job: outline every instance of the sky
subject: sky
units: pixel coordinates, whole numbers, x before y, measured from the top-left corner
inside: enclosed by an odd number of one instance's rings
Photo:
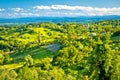
[[[120,15],[120,0],[0,0],[0,18],[12,18],[29,17],[45,17],[43,16],[52,17],[68,17],[85,16],[98,16],[115,15]]]

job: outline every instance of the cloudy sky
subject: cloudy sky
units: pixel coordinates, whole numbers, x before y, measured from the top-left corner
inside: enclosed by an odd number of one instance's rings
[[[8,18],[25,17],[34,17],[41,16],[58,17],[68,17],[85,16],[96,16],[113,15],[120,15],[120,0],[0,0],[0,18]]]

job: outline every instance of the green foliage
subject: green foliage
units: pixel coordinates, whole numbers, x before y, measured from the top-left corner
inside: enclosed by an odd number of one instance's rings
[[[76,60],[77,56],[79,53],[77,49],[73,46],[68,46],[70,47],[65,47],[59,52],[57,56],[53,58],[53,64],[58,65],[61,67],[67,67],[74,64]]]
[[[0,64],[3,64],[4,60],[4,54],[3,56],[4,52],[0,50]]]
[[[0,70],[0,71],[1,76],[0,74],[0,80],[16,80],[17,76],[17,73],[13,70],[6,69],[4,70]]]
[[[31,56],[29,55],[25,57],[25,63],[26,61],[25,65],[28,66],[32,66],[33,64],[33,60]]]
[[[0,74],[0,80],[120,80],[120,40],[119,36],[120,26],[120,20],[107,20],[105,21],[101,21],[94,23],[81,24],[79,23],[60,23],[56,24],[49,22],[38,23],[30,24],[25,24],[10,26],[4,27],[6,26],[0,27],[0,69],[1,67]],[[54,53],[54,50],[58,47],[60,47],[60,50],[57,49]],[[54,46],[53,47],[54,44],[58,44]],[[12,59],[13,57],[13,62],[11,61]],[[18,64],[12,64],[14,63],[12,62],[16,63]]]
[[[40,80],[38,78],[38,74],[35,68],[29,68],[27,66],[23,67],[23,68],[19,70],[18,75],[18,77],[17,78],[21,80]]]

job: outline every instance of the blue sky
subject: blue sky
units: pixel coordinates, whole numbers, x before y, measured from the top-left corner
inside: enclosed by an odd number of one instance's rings
[[[113,15],[120,15],[120,0],[0,0],[0,17],[3,18],[8,18],[25,17],[32,17],[43,16],[56,17],[56,16],[60,17],[67,16],[71,17],[78,16],[96,16]]]

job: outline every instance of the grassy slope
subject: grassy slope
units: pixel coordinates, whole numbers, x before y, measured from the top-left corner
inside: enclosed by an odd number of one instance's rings
[[[10,56],[15,60],[12,60],[16,63],[17,61],[17,63],[23,61],[24,61],[25,56],[30,55],[31,55],[33,59],[39,59],[47,57],[50,57],[54,54],[52,53],[47,49],[39,47],[35,47],[31,49],[28,49],[20,53],[17,53]]]
[[[112,37],[111,40],[120,40],[120,36],[114,36],[116,37]]]
[[[53,42],[56,37],[59,37],[60,32],[53,31],[49,29],[45,28],[36,28],[32,27],[34,28],[27,28],[28,30],[20,32],[18,32],[22,30],[21,29],[17,29],[7,30],[7,32],[3,33],[5,32],[0,32],[1,37],[6,40],[9,40],[10,39],[14,41],[15,40],[24,42],[26,44],[30,42],[36,41],[37,35],[38,37],[38,33],[40,30],[41,36],[42,34],[44,38],[43,42]],[[10,55],[13,59],[14,60],[9,63],[10,64],[0,66],[1,69],[8,68],[8,69],[12,69],[17,68],[22,66],[25,56],[30,55],[31,55],[34,60],[37,59],[39,59],[47,57],[52,57],[54,54],[50,51],[47,49],[39,47],[33,47],[35,48],[25,50],[25,51],[17,53]],[[34,32],[35,33],[30,33],[29,29],[30,30],[33,30]],[[52,34],[53,35],[48,35],[48,34]],[[54,35],[55,33],[56,35],[56,36]]]
[[[23,63],[25,56],[30,55],[31,55],[34,60],[36,59],[40,59],[48,57],[51,57],[55,54],[52,53],[47,49],[39,47],[35,47],[37,48],[30,49],[20,53],[16,53],[14,56],[12,53],[11,57],[13,58],[13,62],[12,60],[11,64],[7,64],[7,65],[0,66],[1,69],[13,69],[18,68],[23,66]],[[13,65],[13,63],[14,63],[14,64]]]

